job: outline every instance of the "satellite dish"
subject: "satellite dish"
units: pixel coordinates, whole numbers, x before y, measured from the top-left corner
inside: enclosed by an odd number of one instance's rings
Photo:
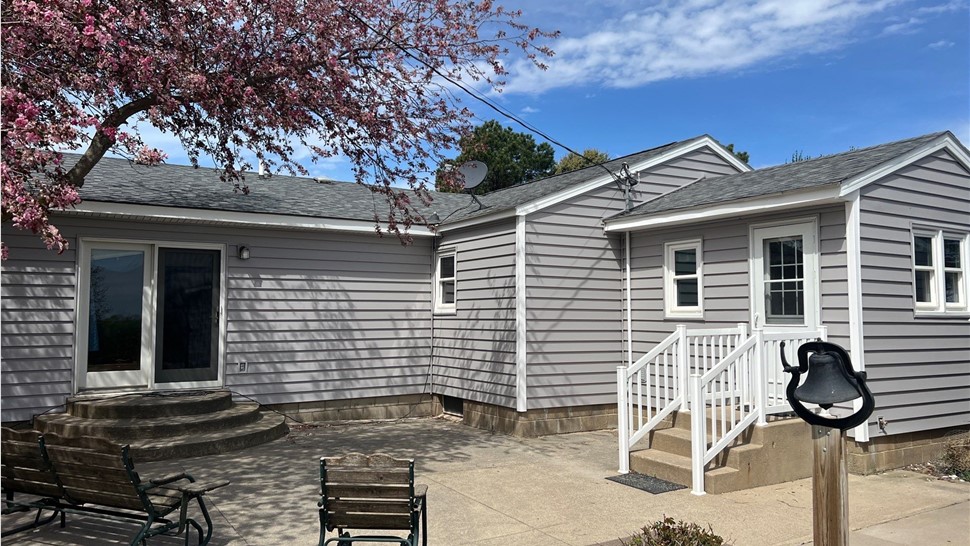
[[[461,165],[458,170],[464,181],[464,188],[468,190],[472,189],[479,185],[484,179],[488,170],[486,164],[480,161],[468,161]]]

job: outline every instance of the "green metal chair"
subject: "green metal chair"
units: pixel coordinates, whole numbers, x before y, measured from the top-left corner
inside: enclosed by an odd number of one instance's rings
[[[427,486],[414,484],[414,460],[397,459],[381,454],[368,455],[353,453],[343,457],[324,457],[320,459],[321,498],[319,502],[320,528],[319,546],[334,543],[341,546],[361,542],[396,542],[404,546],[417,546],[420,536],[423,545],[427,546]],[[349,530],[408,532],[406,538],[388,534],[362,534],[352,537]],[[334,531],[337,535],[327,539],[326,534]]]

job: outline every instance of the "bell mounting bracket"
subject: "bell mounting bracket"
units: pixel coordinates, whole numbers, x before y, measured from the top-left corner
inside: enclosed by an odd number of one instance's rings
[[[848,354],[840,345],[818,340],[817,341],[804,343],[797,350],[798,366],[791,366],[787,361],[784,350],[785,342],[780,343],[783,371],[792,375],[786,389],[786,396],[792,408],[797,415],[809,424],[845,430],[855,427],[866,422],[874,410],[874,398],[866,383],[866,372],[853,370]],[[859,393],[864,402],[858,411],[848,416],[837,418],[828,418],[811,411],[800,402],[795,395],[795,389],[799,386],[801,374],[808,372],[808,353],[834,353],[842,365],[842,370],[846,379]]]

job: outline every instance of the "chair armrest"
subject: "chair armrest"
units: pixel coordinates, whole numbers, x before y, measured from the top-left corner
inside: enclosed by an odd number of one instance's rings
[[[153,486],[157,486],[164,485],[178,481],[183,479],[187,479],[191,482],[195,481],[191,476],[186,473],[182,472],[183,473],[173,474],[159,478],[151,479],[147,482]]]
[[[414,486],[414,494],[416,498],[426,498],[428,489],[428,486],[424,484],[418,484]]]
[[[177,490],[188,496],[200,496],[210,491],[226,486],[230,484],[230,480],[212,480],[214,481],[196,482],[189,484],[176,487]]]

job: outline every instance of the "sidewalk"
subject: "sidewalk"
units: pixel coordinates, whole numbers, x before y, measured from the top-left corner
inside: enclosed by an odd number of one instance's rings
[[[181,468],[201,478],[228,478],[233,484],[210,494],[208,498],[216,527],[212,545],[310,545],[318,543],[318,458],[353,452],[383,452],[416,459],[416,480],[429,485],[429,544],[436,546],[559,545],[609,544],[666,515],[707,526],[736,546],[812,543],[811,479],[721,495],[692,496],[687,489],[655,495],[604,479],[616,475],[616,434],[606,431],[527,439],[492,434],[438,418],[396,422],[327,426],[294,431],[288,436],[267,445],[217,456],[136,465],[145,477]],[[894,544],[967,544],[970,533],[970,484],[942,482],[914,472],[894,471],[877,476],[849,476],[851,543],[855,546]],[[63,530],[54,525],[6,538],[4,545],[127,544],[136,527],[74,516]],[[150,539],[149,545],[182,544],[176,537]],[[5,528],[16,516],[4,517]]]

